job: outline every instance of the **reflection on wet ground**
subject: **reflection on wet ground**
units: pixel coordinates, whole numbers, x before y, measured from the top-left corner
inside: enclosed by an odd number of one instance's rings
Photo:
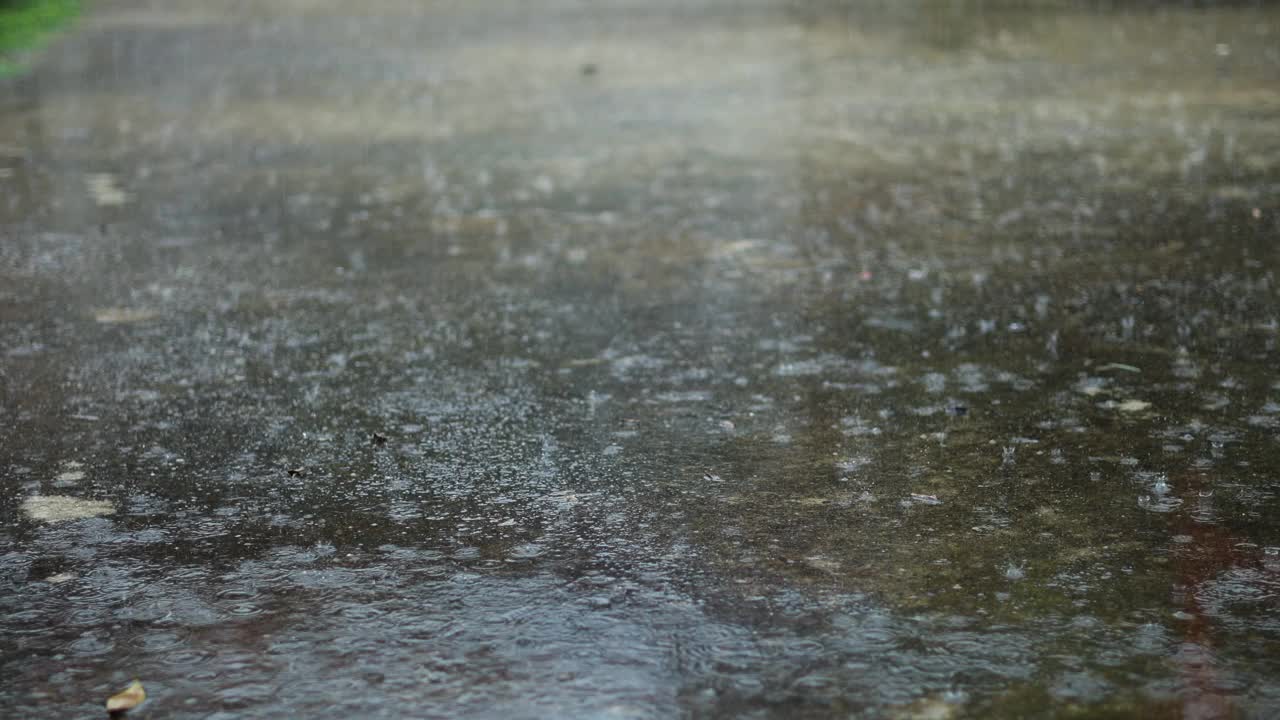
[[[792,717],[1268,717],[1280,712],[1280,375],[1277,235],[1280,229],[1280,9],[1255,7],[1025,10],[962,4],[639,3],[381,3],[375,13],[332,1],[225,2],[98,5],[26,75],[0,81],[0,702],[39,717],[87,716],[135,676],[149,689],[138,717]]]

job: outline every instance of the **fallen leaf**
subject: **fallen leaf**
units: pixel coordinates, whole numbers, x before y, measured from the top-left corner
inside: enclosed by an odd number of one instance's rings
[[[810,556],[805,558],[805,563],[812,568],[826,573],[835,574],[841,570],[842,564],[838,562],[821,555]]]
[[[958,711],[957,706],[940,698],[933,697],[922,699],[910,705],[898,708],[891,717],[897,720],[948,720],[956,715]]]
[[[828,503],[828,499],[823,497],[805,497],[792,499],[791,502],[802,506],[811,507],[815,507],[824,505]]]
[[[1117,409],[1123,412],[1139,412],[1147,409],[1151,407],[1151,403],[1145,401],[1134,399],[1130,399],[1122,402],[1117,405]]]
[[[114,514],[115,508],[110,502],[90,500],[68,496],[55,495],[45,496],[36,495],[26,498],[22,504],[22,508],[31,519],[40,521],[57,522]]]
[[[1121,363],[1112,362],[1097,368],[1098,371],[1120,370],[1132,373],[1142,373],[1141,369],[1135,366]]]
[[[86,175],[85,179],[89,196],[100,206],[118,206],[126,204],[130,200],[130,195],[119,187],[115,176],[109,173],[92,173]]]
[[[137,707],[146,700],[146,693],[140,681],[135,679],[127,688],[112,696],[106,701],[106,708],[109,713],[122,713]]]
[[[93,315],[96,322],[107,324],[119,324],[143,322],[157,317],[158,313],[153,310],[142,308],[120,308],[99,308],[94,310]]]

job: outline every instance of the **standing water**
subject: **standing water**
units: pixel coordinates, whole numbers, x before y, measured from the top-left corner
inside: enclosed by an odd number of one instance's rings
[[[1065,3],[550,0],[540,3],[124,0],[99,3],[19,74],[0,79],[0,703],[20,718],[93,717],[135,677],[147,690],[134,718],[722,718],[1277,717],[1280,709],[1280,8],[1268,3]]]

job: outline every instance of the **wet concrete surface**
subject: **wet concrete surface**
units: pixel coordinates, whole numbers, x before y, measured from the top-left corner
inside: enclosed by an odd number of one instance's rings
[[[1017,9],[997,4],[716,2],[460,3],[103,2],[21,76],[0,81],[0,704],[23,717],[88,717],[135,676],[149,689],[139,718],[418,717],[1273,717],[1280,712],[1280,300],[1280,9],[1262,6]]]

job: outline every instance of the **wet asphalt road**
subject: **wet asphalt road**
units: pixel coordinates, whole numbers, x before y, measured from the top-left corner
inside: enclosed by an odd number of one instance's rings
[[[224,2],[103,2],[0,91],[0,703],[21,717],[93,717],[109,694],[140,677],[151,697],[131,718],[416,717],[1020,717],[1267,718],[1280,714],[1280,250],[1280,9],[1248,4],[1216,9],[1038,9],[939,3],[632,2]]]

